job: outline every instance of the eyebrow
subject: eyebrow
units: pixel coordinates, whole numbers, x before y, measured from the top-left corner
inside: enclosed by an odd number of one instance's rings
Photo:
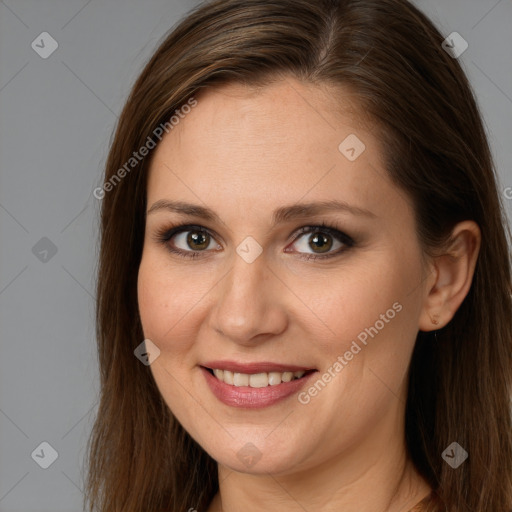
[[[368,210],[350,205],[344,201],[334,200],[305,203],[300,203],[279,207],[273,212],[272,221],[272,226],[298,218],[303,218],[331,211],[337,211],[346,212],[356,215],[372,218],[376,218],[375,214]],[[212,209],[198,205],[181,201],[172,201],[163,199],[157,201],[151,206],[147,212],[148,215],[159,211],[168,211],[196,217],[213,222],[222,223],[220,218]]]

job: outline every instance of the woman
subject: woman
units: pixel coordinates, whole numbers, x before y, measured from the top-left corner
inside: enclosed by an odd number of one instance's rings
[[[426,17],[405,0],[220,0],[205,3],[183,20],[161,44],[135,84],[121,116],[107,163],[102,198],[102,237],[98,286],[97,330],[101,376],[101,402],[90,442],[87,496],[92,511],[224,511],[247,510],[512,512],[512,428],[510,410],[512,370],[511,282],[506,223],[497,191],[491,155],[475,100],[461,66],[442,47],[443,37]]]

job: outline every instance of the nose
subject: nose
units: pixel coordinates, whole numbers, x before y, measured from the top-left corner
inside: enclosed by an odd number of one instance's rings
[[[249,263],[235,253],[233,265],[225,277],[216,288],[215,301],[211,313],[210,323],[214,330],[234,342],[241,345],[249,345],[264,341],[282,333],[286,328],[288,320],[285,304],[285,286],[268,265],[263,252],[257,259]]]

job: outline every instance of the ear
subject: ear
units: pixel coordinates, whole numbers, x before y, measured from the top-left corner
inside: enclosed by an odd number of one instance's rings
[[[428,331],[440,329],[450,322],[469,291],[472,281],[481,243],[481,232],[479,226],[473,221],[464,221],[457,224],[452,231],[450,239],[446,248],[432,260],[432,273],[425,289],[425,296],[418,327],[422,331]]]

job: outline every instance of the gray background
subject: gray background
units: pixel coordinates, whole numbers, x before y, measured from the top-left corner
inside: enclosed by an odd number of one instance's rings
[[[197,0],[5,0],[0,2],[0,271],[0,316],[1,336],[0,383],[0,512],[81,511],[85,446],[96,411],[98,387],[94,333],[94,284],[96,267],[99,202],[91,193],[99,185],[114,125],[132,83],[162,37]],[[460,59],[475,89],[486,122],[501,181],[500,186],[508,216],[512,218],[512,88],[512,0],[418,0],[414,2],[431,17],[445,36],[456,30],[470,45]],[[59,43],[56,51],[44,60],[30,45],[43,32],[47,32]],[[49,449],[37,447],[45,440],[58,452],[58,457],[48,469],[42,469],[35,461],[49,460]],[[36,448],[40,457],[30,457]]]

